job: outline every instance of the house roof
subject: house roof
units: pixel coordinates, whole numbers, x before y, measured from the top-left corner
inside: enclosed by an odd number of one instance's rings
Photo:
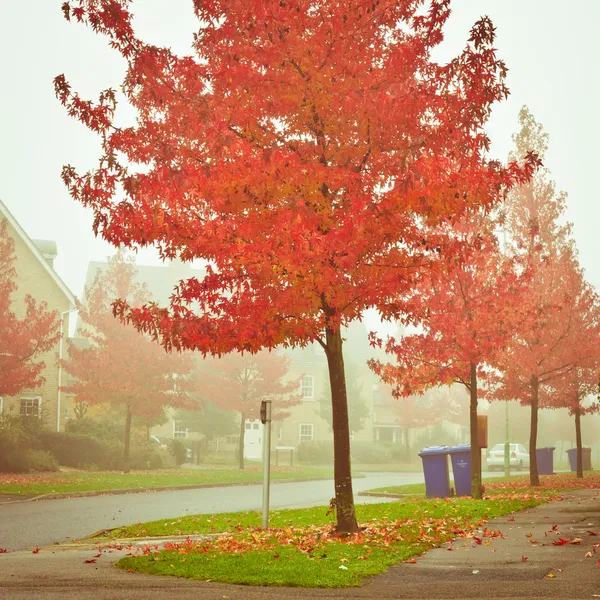
[[[74,309],[76,306],[76,298],[57,273],[49,264],[41,251],[27,234],[3,202],[0,199],[0,215],[4,216],[12,227],[37,259],[48,274],[51,277],[68,300]],[[53,244],[54,242],[43,241],[44,245]]]
[[[194,277],[200,280],[206,275],[202,270],[193,268],[188,264],[176,260],[168,264],[159,266],[144,265],[135,263],[134,268],[135,272],[134,281],[139,284],[145,284],[152,297],[152,300],[162,306],[167,306],[175,288],[181,280],[185,280]],[[85,283],[85,288],[90,288],[98,274],[108,269],[108,262],[91,261],[88,266]],[[85,289],[83,294],[85,296]]]

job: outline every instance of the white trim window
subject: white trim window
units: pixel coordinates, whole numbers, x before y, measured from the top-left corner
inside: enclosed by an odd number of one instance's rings
[[[314,425],[311,423],[301,423],[299,426],[299,437],[300,443],[304,442],[313,441],[314,439]]]
[[[173,421],[173,439],[184,439],[188,437],[188,429],[184,427],[182,421]]]
[[[37,396],[26,396],[20,398],[20,418],[27,418],[34,417],[41,418],[41,397]]]
[[[301,380],[301,394],[304,400],[315,400],[314,389],[314,376],[310,375],[304,375]]]

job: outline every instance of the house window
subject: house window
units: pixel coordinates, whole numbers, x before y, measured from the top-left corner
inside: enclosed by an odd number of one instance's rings
[[[179,421],[173,421],[173,438],[178,439],[187,438],[188,434],[188,429],[183,426],[183,422]]]
[[[40,397],[28,397],[26,398],[21,398],[20,403],[20,414],[21,418],[40,417]]]
[[[314,424],[300,424],[299,428],[300,436],[300,443],[309,441],[313,441],[314,437]]]
[[[309,375],[307,376],[303,376],[301,382],[301,393],[304,400],[314,400],[314,376]]]

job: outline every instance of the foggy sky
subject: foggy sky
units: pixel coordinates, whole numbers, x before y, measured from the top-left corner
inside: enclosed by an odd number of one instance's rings
[[[120,86],[125,66],[117,53],[109,49],[105,39],[81,24],[65,22],[60,7],[62,0],[0,0],[0,53],[2,64],[0,107],[0,197],[31,237],[57,240],[59,251],[54,267],[74,293],[80,297],[89,260],[104,260],[114,249],[92,235],[92,214],[70,198],[60,178],[61,165],[70,163],[82,170],[95,166],[99,151],[98,139],[81,124],[69,117],[54,96],[52,79],[63,72],[76,91],[94,100],[103,88]],[[518,110],[526,103],[550,135],[550,148],[545,162],[557,184],[557,189],[568,192],[568,217],[574,224],[574,233],[587,278],[600,292],[600,235],[597,228],[600,215],[595,182],[598,173],[596,145],[600,139],[600,119],[597,108],[600,95],[600,38],[596,33],[600,15],[600,0],[452,0],[453,14],[446,29],[446,40],[434,57],[441,59],[456,55],[464,45],[471,25],[481,15],[488,14],[496,25],[498,54],[509,66],[508,85],[512,93],[508,101],[496,105],[487,131],[493,141],[492,154],[504,160],[512,146],[511,135],[516,131]],[[181,54],[188,51],[197,22],[192,13],[192,0],[137,0],[133,3],[139,36],[157,44],[168,45]],[[139,263],[160,264],[155,253],[148,250],[139,254]],[[133,114],[125,109],[121,122],[128,122]]]

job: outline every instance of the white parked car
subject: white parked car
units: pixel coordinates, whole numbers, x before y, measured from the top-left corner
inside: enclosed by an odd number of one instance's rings
[[[524,447],[523,445],[511,443],[510,446],[510,468],[519,470],[528,469],[530,464],[528,451]],[[489,451],[486,461],[488,470],[491,471],[495,469],[502,470],[504,469],[504,444],[500,443],[493,446]]]

